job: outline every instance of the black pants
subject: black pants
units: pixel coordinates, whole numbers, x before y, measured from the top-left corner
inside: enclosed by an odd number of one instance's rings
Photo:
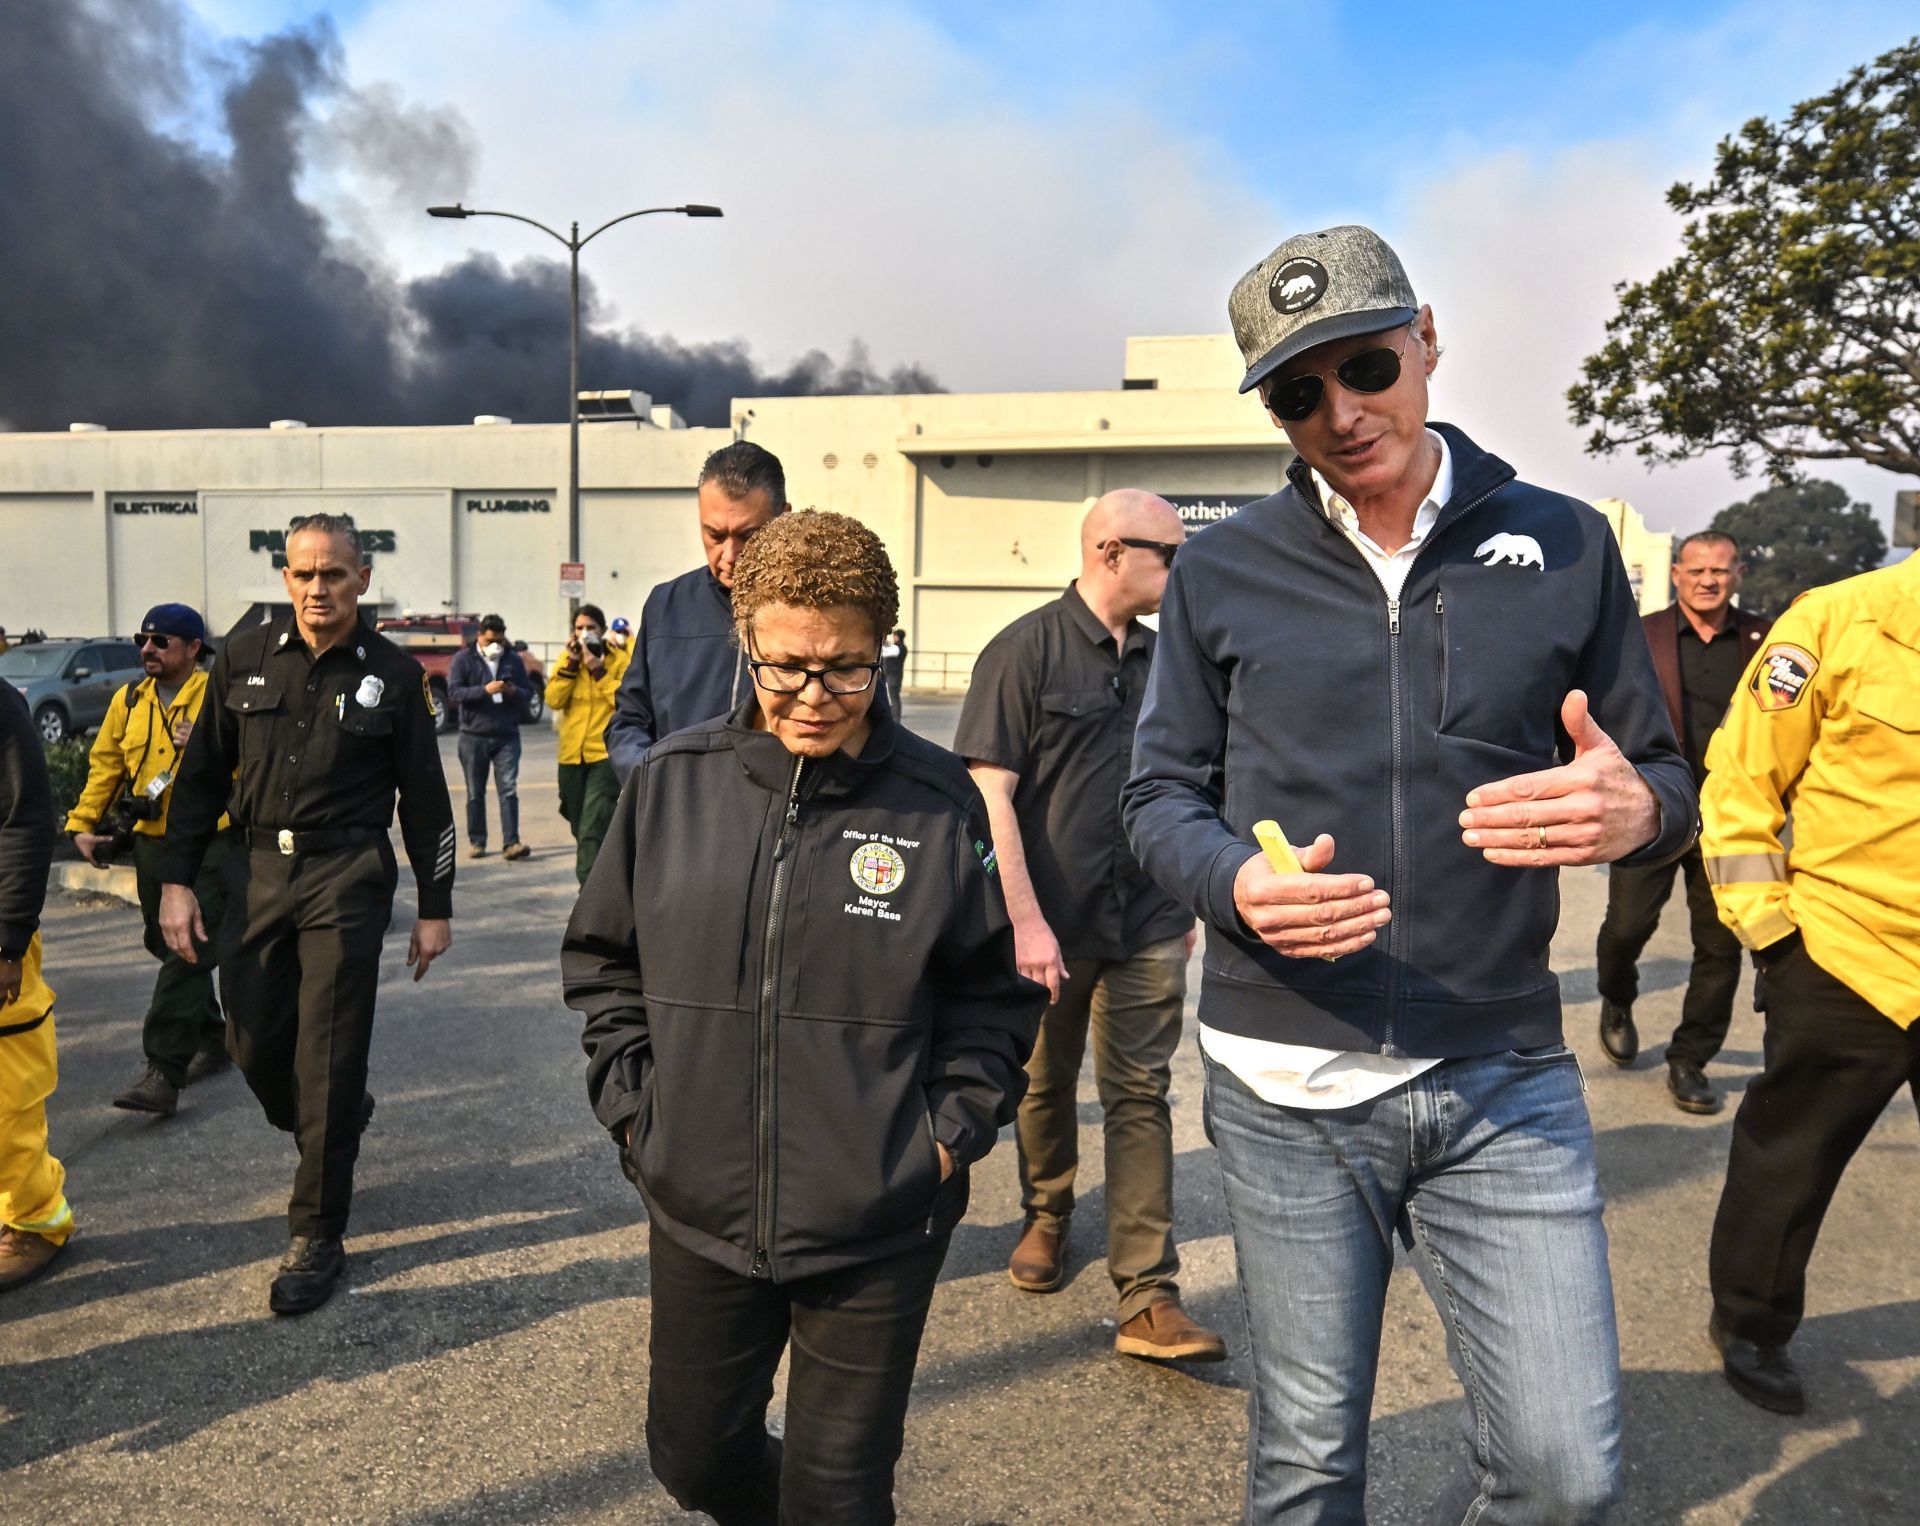
[[[224,1021],[214,993],[215,944],[201,945],[198,962],[190,964],[168,949],[157,921],[162,888],[158,870],[165,839],[141,834],[134,838],[136,885],[144,922],[144,947],[161,963],[141,1032],[146,1062],[176,1087],[184,1085],[188,1065],[200,1050],[224,1048]],[[223,921],[225,893],[224,869],[233,833],[223,831],[212,838],[192,887],[210,934],[216,935]]]
[[[1609,874],[1608,905],[1598,937],[1596,956],[1598,992],[1605,1000],[1630,1008],[1638,995],[1637,961],[1658,925],[1662,910],[1670,896],[1676,871],[1683,872],[1693,948],[1693,958],[1679,1026],[1673,1034],[1667,1057],[1704,1066],[1720,1051],[1727,1035],[1739,980],[1741,948],[1736,936],[1719,920],[1699,849],[1695,848],[1677,862],[1659,867],[1614,867]]]
[[[650,1229],[651,1327],[647,1438],[653,1474],[682,1507],[711,1515],[721,1526],[859,1526],[896,1520],[891,1493],[919,1345],[948,1240],[944,1234],[910,1253],[780,1285],[739,1275],[679,1246],[654,1226]],[[775,1371],[791,1339],[784,1446],[764,1429]]]
[[[228,911],[223,929],[220,971],[229,1047],[270,1123],[295,1135],[300,1155],[288,1215],[290,1234],[331,1237],[345,1233],[359,1146],[381,948],[390,919],[398,868],[385,835],[362,847],[285,857],[271,847],[237,845],[228,862]]]
[[[1920,1023],[1904,1030],[1821,968],[1798,943],[1765,971],[1765,1070],[1750,1083],[1735,1118],[1728,1172],[1711,1240],[1710,1275],[1715,1308],[1724,1329],[1760,1344],[1785,1344],[1803,1317],[1806,1270],[1826,1211],[1848,1163],[1902,1084],[1913,1087],[1920,1102]]]

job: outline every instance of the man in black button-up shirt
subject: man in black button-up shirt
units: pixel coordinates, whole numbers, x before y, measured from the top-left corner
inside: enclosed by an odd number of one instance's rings
[[[1179,1307],[1172,1219],[1172,1145],[1168,1096],[1171,1058],[1180,1037],[1193,918],[1143,874],[1126,841],[1118,808],[1155,637],[1137,618],[1156,610],[1185,527],[1169,504],[1145,492],[1122,489],[1096,501],[1082,526],[1082,573],[1060,598],[1021,618],[995,637],[977,661],[955,740],[987,802],[1022,974],[1047,986],[1052,999],[1028,1067],[1029,1087],[1017,1123],[1026,1225],[1008,1265],[1014,1286],[1041,1293],[1060,1287],[1077,1160],[1076,1084],[1090,1031],[1104,1116],[1109,1270],[1119,1294],[1117,1350],[1162,1359],[1213,1360],[1225,1354],[1218,1336],[1194,1323]]]
[[[417,980],[449,945],[455,828],[422,669],[414,659],[359,622],[358,605],[371,574],[351,518],[310,515],[289,533],[284,576],[295,614],[232,636],[215,661],[204,706],[175,783],[162,871],[161,929],[174,953],[194,963],[209,940],[191,885],[222,811],[230,812],[241,842],[227,863],[227,915],[216,937],[230,1048],[271,1123],[297,1136],[300,1155],[289,1212],[290,1245],[269,1302],[278,1313],[299,1313],[325,1302],[345,1262],[342,1247],[360,1138],[373,1109],[365,1081],[380,956],[398,873],[389,833],[397,790],[401,831],[417,883],[418,910],[407,957]]]

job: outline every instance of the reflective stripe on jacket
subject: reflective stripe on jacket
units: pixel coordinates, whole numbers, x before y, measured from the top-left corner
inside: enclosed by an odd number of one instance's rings
[[[601,678],[593,680],[583,668],[570,667],[570,657],[563,657],[549,677],[545,691],[545,705],[559,717],[558,763],[585,764],[604,760],[608,755],[605,738],[606,726],[613,716],[618,690],[631,658],[626,650],[609,646],[604,652]]]
[[[1804,594],[1775,624],[1766,645],[1750,665],[1708,753],[1702,852],[1722,919],[1749,948],[1764,948],[1799,930],[1814,961],[1902,1027],[1920,1017],[1920,557]],[[1794,847],[1784,848],[1781,830],[1791,809]]]
[[[208,679],[207,669],[197,667],[187,676],[170,707],[159,704],[156,679],[148,677],[116,690],[89,753],[89,780],[64,825],[68,833],[98,831],[124,780],[130,780],[133,793],[139,796],[163,770],[177,776],[182,749],[174,748],[171,732],[178,721],[198,722]],[[135,833],[164,837],[171,787],[160,796],[158,816],[135,823]]]

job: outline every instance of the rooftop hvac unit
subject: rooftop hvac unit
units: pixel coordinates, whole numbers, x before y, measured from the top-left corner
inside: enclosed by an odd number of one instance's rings
[[[648,421],[652,407],[652,399],[647,393],[633,389],[582,391],[578,396],[578,409],[581,422],[624,422],[637,424]]]

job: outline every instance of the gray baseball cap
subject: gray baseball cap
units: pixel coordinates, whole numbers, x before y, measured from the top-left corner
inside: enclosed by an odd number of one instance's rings
[[[1415,319],[1420,307],[1400,260],[1385,241],[1365,226],[1345,225],[1288,238],[1235,284],[1227,304],[1234,335],[1248,369],[1238,390],[1244,393],[1296,355],[1320,343],[1398,327]]]

